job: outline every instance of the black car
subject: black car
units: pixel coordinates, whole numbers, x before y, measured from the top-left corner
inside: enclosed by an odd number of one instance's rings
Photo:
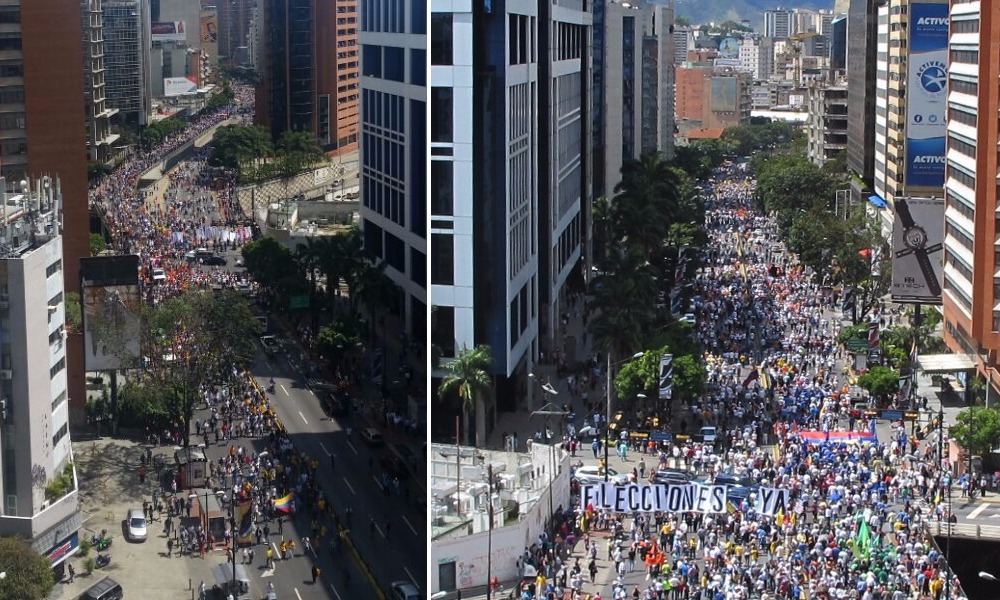
[[[213,255],[202,259],[202,264],[209,266],[227,266],[227,261],[224,257],[217,255]]]
[[[742,475],[738,475],[726,473],[720,473],[715,476],[714,483],[717,485],[728,485],[744,487],[749,487],[752,483],[749,477]]]
[[[384,454],[380,460],[380,464],[383,470],[391,475],[404,479],[410,474],[404,462],[400,458],[393,454]]]
[[[336,417],[347,416],[349,413],[346,403],[334,393],[330,392],[331,393],[322,394],[320,397],[321,406],[326,414],[332,417]]]
[[[676,484],[687,484],[693,480],[693,474],[688,472],[675,469],[663,469],[656,471],[653,477],[653,483]]]

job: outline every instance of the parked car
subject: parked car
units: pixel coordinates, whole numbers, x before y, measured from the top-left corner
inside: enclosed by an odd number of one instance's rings
[[[209,266],[226,266],[227,262],[226,258],[218,255],[212,255],[202,259],[202,264]]]
[[[276,353],[280,350],[280,344],[275,335],[264,335],[266,336],[261,336],[260,341],[265,351],[268,355],[272,355]]]
[[[380,432],[376,429],[370,427],[362,429],[361,433],[361,437],[364,442],[370,446],[380,446],[384,445],[384,440]]]
[[[141,542],[147,540],[147,522],[144,514],[142,508],[131,508],[127,510],[126,523],[127,536],[130,541],[137,542]]]
[[[577,482],[582,485],[593,485],[605,482],[605,475],[602,469],[596,465],[580,466],[571,476],[571,480]],[[621,474],[613,469],[609,468],[607,473],[610,481],[618,485],[628,484],[628,478],[627,474]]]
[[[691,482],[694,478],[693,474],[689,472],[676,469],[661,469],[656,471],[653,477],[653,483],[680,484],[685,484]]]
[[[393,600],[420,600],[420,595],[419,590],[415,585],[410,582],[404,581],[396,581],[391,583],[392,596]]]
[[[729,473],[717,473],[714,479],[714,483],[720,485],[727,485],[745,487],[750,487],[752,482],[748,476]]]

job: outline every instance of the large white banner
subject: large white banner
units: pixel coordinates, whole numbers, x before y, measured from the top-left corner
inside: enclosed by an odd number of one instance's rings
[[[638,484],[616,485],[612,483],[604,483],[597,485],[584,485],[581,489],[581,504],[585,507],[592,504],[596,509],[605,509],[621,513],[648,512],[682,512],[721,513],[726,512],[726,485],[714,485],[694,483],[684,484]]]
[[[779,512],[783,515],[788,515],[791,507],[791,490],[778,488],[762,488],[758,490],[754,508],[757,513],[769,516],[776,516]]]

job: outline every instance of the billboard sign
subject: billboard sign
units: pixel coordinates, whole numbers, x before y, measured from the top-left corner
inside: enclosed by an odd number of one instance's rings
[[[949,4],[910,3],[910,35],[906,105],[907,117],[906,164],[905,184],[909,186],[940,187],[944,185],[947,105]]]
[[[164,79],[164,96],[168,97],[197,92],[198,87],[196,82],[191,79],[184,77],[170,77]]]
[[[169,22],[155,22],[151,23],[151,42],[186,42],[185,22],[181,21],[171,21]]]
[[[218,17],[216,11],[203,9],[200,14],[200,40],[203,45],[217,44],[218,34]]]
[[[944,222],[944,198],[908,198],[900,197],[894,201],[895,213],[892,241],[892,278],[891,295],[894,302],[941,304]]]
[[[135,255],[89,257],[81,259],[81,293],[83,318],[86,370],[91,371],[117,370],[134,366],[140,357],[140,343],[141,323],[140,318],[139,257]]]

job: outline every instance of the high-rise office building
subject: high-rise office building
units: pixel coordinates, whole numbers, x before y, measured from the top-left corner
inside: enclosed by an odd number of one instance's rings
[[[560,3],[507,0],[463,5],[431,1],[431,246],[432,343],[446,360],[481,343],[491,347],[497,404],[486,398],[476,410],[475,431],[487,436],[498,410],[515,410],[517,399],[529,397],[528,376],[543,350],[550,355],[560,331],[560,316],[567,289],[584,281],[589,240],[590,174],[590,14],[581,3]],[[447,420],[448,408],[431,411],[440,422]]]
[[[828,86],[824,84],[814,84],[809,87],[807,94],[807,108],[808,118],[806,123],[807,141],[807,157],[816,165],[821,166],[847,149],[848,88],[841,86]]]
[[[850,0],[848,16],[848,49],[847,55],[848,117],[847,164],[849,169],[855,173],[861,181],[851,180],[852,202],[864,202],[873,189],[875,140],[875,85],[877,29],[877,7],[881,0]]]
[[[316,0],[262,0],[262,33],[260,56],[264,57],[259,74],[255,119],[277,138],[285,131],[311,131],[325,151],[336,155],[358,150],[359,57],[358,52],[358,2],[354,0],[331,2]],[[369,60],[369,67],[385,69],[385,80],[401,82],[406,64],[393,62],[394,56],[387,56],[381,65]],[[403,3],[380,16],[397,28],[402,28]]]
[[[874,205],[892,207],[896,197],[917,196],[943,196],[947,81],[947,3],[942,0],[933,1],[892,0],[878,7],[878,32],[876,66],[874,177]],[[944,60],[936,64],[915,64],[910,70],[911,62],[917,53],[943,53]],[[891,231],[892,215],[885,209],[881,214],[885,233]]]
[[[218,13],[218,49],[220,61],[230,66],[245,66],[252,62],[253,44],[251,35],[254,11],[260,0],[214,0]]]
[[[386,274],[400,289],[400,297],[393,299],[393,310],[401,321],[401,331],[409,340],[424,340],[426,336],[427,308],[426,268],[427,244],[427,72],[427,15],[425,6],[419,1],[366,0],[362,4],[360,43],[362,56],[360,129],[361,133],[360,153],[361,221],[365,248],[386,263]],[[414,361],[414,384],[426,375],[423,361]],[[352,45],[337,50],[357,49]]]
[[[793,10],[778,8],[764,11],[764,20],[763,35],[766,37],[784,39],[792,35],[794,23]]]
[[[602,62],[595,61],[595,70],[602,74],[594,81],[594,195],[611,197],[620,179],[620,170],[624,161],[637,158],[646,150],[662,151],[668,158],[673,155],[674,119],[674,39],[671,33],[672,11],[669,5],[634,5],[608,2],[603,6]],[[596,90],[599,81],[603,89]]]
[[[996,216],[1000,203],[998,184],[1000,126],[996,117],[1000,108],[1000,57],[995,50],[1000,34],[1000,16],[991,4],[977,2],[951,2],[949,18],[950,26],[948,78],[947,175],[945,186],[945,223],[943,284],[944,338],[952,351],[969,356],[993,389],[986,392],[995,398],[1000,385],[998,367],[1000,348],[1000,279],[995,275],[1000,267],[1000,246],[997,241],[1000,230]]]
[[[148,0],[102,0],[105,60],[106,103],[108,107],[119,111],[114,119],[133,126],[144,126],[148,121],[152,113],[150,55],[151,49],[150,8]]]
[[[83,32],[84,92],[85,98],[88,154],[91,161],[106,163],[111,159],[113,146],[120,136],[111,132],[110,119],[117,111],[106,106],[103,28],[101,0],[81,0],[81,13]]]
[[[72,555],[82,522],[75,474],[70,492],[52,501],[46,498],[45,485],[67,469],[72,470],[70,445],[64,287],[64,277],[67,258],[60,233],[62,194],[59,179],[47,177],[11,184],[0,178],[0,299],[0,320],[3,324],[0,348],[0,496],[3,510],[0,516],[0,535],[24,536],[36,551],[51,558],[55,567]],[[0,18],[6,13],[0,6]],[[61,551],[68,543],[70,551]]]

